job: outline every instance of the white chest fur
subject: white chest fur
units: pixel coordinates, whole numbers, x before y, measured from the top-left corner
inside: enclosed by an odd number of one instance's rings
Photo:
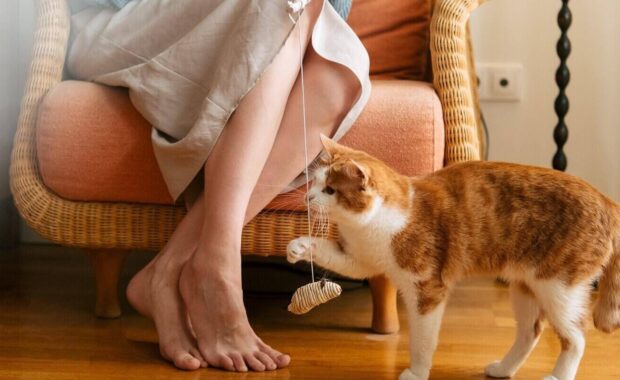
[[[351,221],[339,222],[339,230],[346,253],[368,265],[376,266],[380,267],[382,272],[386,271],[393,261],[392,246],[393,236],[402,231],[407,224],[408,220],[408,213],[404,210],[390,205],[386,205],[381,198],[376,197],[373,205],[370,210]]]

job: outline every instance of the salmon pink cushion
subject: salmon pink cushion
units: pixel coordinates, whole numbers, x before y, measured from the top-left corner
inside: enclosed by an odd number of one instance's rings
[[[47,94],[40,107],[37,124],[37,152],[40,172],[45,185],[61,197],[76,201],[99,201],[171,204],[172,200],[161,175],[151,145],[149,124],[134,108],[125,89],[109,87],[87,82],[66,81],[58,84]],[[373,91],[369,102],[359,119],[341,141],[345,145],[364,150],[380,158],[404,174],[413,175],[430,173],[442,167],[444,147],[444,130],[440,103],[432,87],[426,83],[410,81],[378,81],[373,81]],[[294,203],[288,198],[287,209],[303,209],[301,201]],[[276,198],[270,207],[281,207]]]
[[[354,0],[350,14],[347,21],[362,41],[369,53],[371,65],[370,69],[372,77],[381,78],[423,80],[430,81],[429,44],[430,27],[432,0]]]

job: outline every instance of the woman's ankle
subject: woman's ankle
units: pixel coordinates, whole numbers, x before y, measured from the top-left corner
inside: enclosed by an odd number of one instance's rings
[[[187,261],[191,259],[191,255],[185,255],[183,258],[181,254],[177,255],[157,256],[152,262],[153,277],[167,277],[174,276],[178,277],[183,267]]]
[[[198,250],[183,266],[182,272],[189,271],[190,276],[196,279],[203,279],[207,281],[213,286],[220,288],[230,287],[241,288],[241,261],[239,252],[225,254],[203,254]]]
[[[202,297],[206,297],[209,301],[217,304],[219,309],[218,313],[222,313],[232,320],[238,321],[247,317],[243,300],[243,294],[240,269],[236,270],[230,270],[230,268],[222,268],[217,265],[210,265],[201,261],[189,260],[182,269],[179,282],[179,290],[188,308],[191,309],[192,305]]]

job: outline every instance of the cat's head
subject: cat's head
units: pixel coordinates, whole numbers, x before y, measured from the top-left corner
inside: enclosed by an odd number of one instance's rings
[[[372,218],[376,211],[386,204],[396,204],[401,205],[406,202],[408,189],[401,176],[379,160],[366,153],[339,144],[325,136],[321,135],[324,152],[319,162],[319,166],[313,172],[314,178],[307,198],[310,208],[327,212],[329,216],[337,222],[353,222],[363,224]]]

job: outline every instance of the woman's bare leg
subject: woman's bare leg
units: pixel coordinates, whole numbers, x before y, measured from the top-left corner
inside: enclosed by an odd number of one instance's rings
[[[177,229],[164,249],[148,266],[133,278],[127,290],[128,299],[138,311],[154,319],[160,340],[160,350],[163,357],[173,362],[179,368],[191,370],[207,364],[202,356],[207,356],[211,365],[235,370],[234,359],[238,370],[246,369],[245,360],[255,370],[273,369],[277,367],[272,356],[281,365],[287,365],[289,359],[261,343],[248,326],[240,295],[240,282],[231,287],[220,281],[232,273],[240,280],[238,248],[234,248],[235,228],[231,228],[222,243],[228,242],[235,254],[223,249],[220,253],[237,257],[229,261],[218,260],[216,254],[205,244],[206,251],[202,269],[206,263],[216,275],[185,281],[187,291],[195,290],[206,284],[209,288],[236,291],[232,297],[223,296],[220,302],[201,294],[195,297],[189,296],[191,303],[195,299],[198,306],[215,305],[241,307],[235,315],[218,320],[209,318],[209,310],[198,310],[203,314],[193,319],[193,326],[198,333],[204,355],[199,352],[198,345],[187,322],[187,311],[179,293],[179,279],[182,266],[196,250],[205,219],[204,213],[207,209],[202,202],[193,207]],[[279,54],[252,91],[246,95],[211,153],[205,168],[207,175],[207,189],[217,190],[223,184],[225,193],[231,194],[225,214],[210,215],[230,224],[238,223],[233,216],[237,216],[243,222],[247,205],[241,198],[248,197],[265,162],[260,157],[263,151],[269,152],[281,121],[285,106],[298,73],[299,45],[298,38],[301,31],[305,49],[312,26],[320,9],[321,1],[315,1],[307,9],[295,30]],[[249,338],[248,342],[233,341],[235,352],[223,352],[218,345],[218,341],[204,338],[206,332],[226,332],[225,325],[236,317],[248,332],[240,331],[242,337]],[[249,350],[253,354],[239,363],[239,349]],[[245,172],[239,174],[237,163],[258,163],[255,168],[246,165]],[[255,155],[249,155],[249,161],[239,160],[247,156],[239,154],[244,147]],[[229,181],[222,183],[214,180],[216,176]]]
[[[301,95],[299,91],[293,91],[288,98],[291,106],[283,110],[282,127],[273,129],[269,135],[263,127],[274,120],[257,121],[256,109],[260,109],[262,99],[248,99],[238,111],[236,120],[231,121],[220,139],[222,149],[213,151],[205,168],[205,186],[204,199],[205,221],[200,239],[202,243],[181,274],[180,289],[189,312],[202,354],[209,364],[231,370],[244,371],[249,367],[256,370],[287,365],[289,358],[265,345],[253,332],[247,320],[242,297],[240,268],[241,264],[240,254],[241,233],[248,216],[252,216],[282,188],[296,176],[303,165],[303,156],[299,154],[303,149],[303,132],[299,110]],[[358,89],[353,86],[348,86],[349,91],[336,101],[328,104],[310,120],[315,134],[312,143],[314,154],[320,150],[318,132],[330,133],[335,126],[334,115],[327,116],[332,108],[337,109],[337,116],[340,120]],[[317,76],[315,70],[325,69],[324,65],[310,64],[321,59],[310,50],[307,69],[308,79]],[[326,86],[314,86],[311,98],[333,99]],[[344,74],[344,78],[350,78],[351,73],[341,71],[337,67],[327,71],[335,75],[333,80]],[[263,126],[262,130],[247,128],[258,121]],[[262,171],[261,179],[268,186],[255,186]],[[239,149],[229,149],[235,147],[246,147],[240,155]],[[253,202],[252,208],[248,208],[251,197]],[[265,96],[270,100],[276,96]]]
[[[205,218],[194,206],[183,219],[161,252],[144,268],[131,279],[126,291],[128,300],[135,309],[143,315],[153,319],[158,333],[160,353],[164,359],[173,362],[176,367],[186,370],[192,370],[208,366],[199,351],[194,337],[187,322],[187,313],[179,291],[178,281],[182,267],[195,251],[197,247],[199,228]]]
[[[272,349],[259,339],[250,326],[245,310],[241,285],[241,236],[248,204],[254,188],[274,143],[291,92],[299,71],[299,39],[296,33],[301,33],[305,51],[311,28],[320,10],[321,2],[315,1],[308,6],[291,37],[257,84],[239,106],[222,132],[205,165],[204,174],[204,219],[198,249],[182,269],[179,288],[189,314],[200,352],[209,365],[233,371],[240,371],[273,369],[287,365],[291,358]]]
[[[191,359],[191,355],[200,359],[196,349],[196,343],[185,323],[183,305],[180,301],[176,285],[181,266],[196,249],[201,230],[204,210],[204,197],[200,198],[181,223],[164,249],[148,266],[135,276],[128,288],[128,296],[133,305],[144,314],[154,318],[158,327],[162,354],[180,368],[195,369],[199,361]],[[322,59],[310,48],[305,57],[306,91],[306,100],[309,110],[309,151],[311,158],[320,152],[319,133],[330,134],[342,118],[343,114],[352,103],[359,89],[352,74],[345,68]],[[288,183],[298,174],[303,165],[303,158],[300,154],[303,140],[300,109],[301,87],[298,79],[289,97],[279,131],[257,185],[254,189],[245,214],[244,225],[252,218]],[[253,369],[274,368],[276,364],[285,366],[289,359],[265,345],[254,335],[245,319],[249,337],[268,357],[259,354],[259,363],[250,357],[247,364]],[[248,347],[236,344],[238,354]],[[233,353],[239,363],[239,356]],[[313,114],[312,110],[322,110]],[[208,350],[210,343],[206,342]],[[237,113],[244,111],[240,108]]]
[[[307,112],[308,140],[308,152],[309,160],[313,160],[322,150],[320,134],[331,136],[359,95],[360,87],[353,73],[346,67],[326,60],[319,56],[309,44],[304,60],[305,96]],[[276,140],[250,199],[246,213],[246,223],[256,216],[275,196],[298,175],[304,167],[304,136],[301,107],[302,98],[301,79],[298,78],[289,98],[283,119]]]

